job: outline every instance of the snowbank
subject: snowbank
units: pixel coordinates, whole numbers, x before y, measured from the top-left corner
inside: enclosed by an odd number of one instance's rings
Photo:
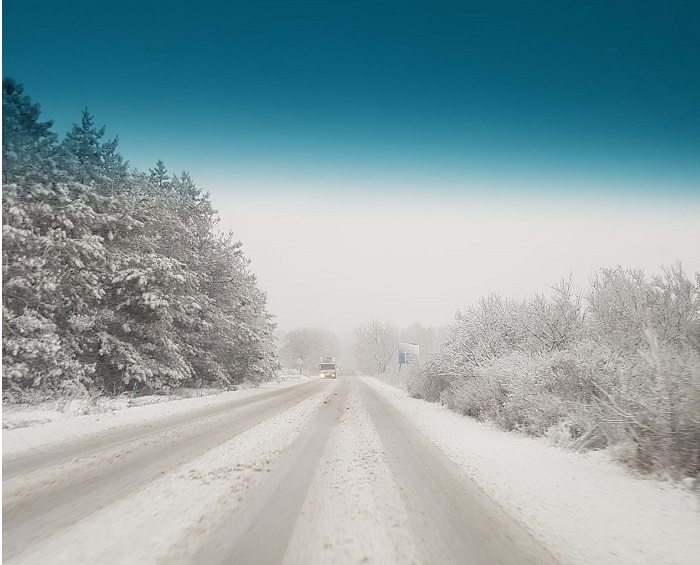
[[[372,378],[363,378],[411,421],[468,476],[565,563],[585,565],[639,565],[644,564],[685,565],[698,564],[700,557],[700,497],[676,485],[635,477],[600,452],[575,453],[550,445],[546,440],[527,438],[497,430],[452,412],[441,406],[412,398],[402,391]]]

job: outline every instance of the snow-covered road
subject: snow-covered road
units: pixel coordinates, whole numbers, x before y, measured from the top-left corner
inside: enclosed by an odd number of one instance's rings
[[[2,433],[13,449],[3,452],[3,561],[7,563],[215,563],[306,564],[341,563],[415,564],[442,563],[464,564],[593,563],[668,563],[691,564],[698,541],[694,511],[683,507],[686,498],[665,500],[658,526],[665,527],[670,519],[685,520],[668,540],[663,530],[649,545],[649,561],[637,547],[623,548],[637,539],[639,518],[631,515],[632,532],[623,523],[608,533],[622,542],[586,552],[585,548],[606,541],[587,521],[597,519],[584,513],[577,520],[586,539],[570,540],[543,517],[559,513],[558,500],[547,499],[535,509],[518,509],[518,504],[528,500],[527,485],[527,472],[519,486],[494,464],[496,449],[479,448],[485,455],[465,461],[469,450],[455,447],[459,442],[477,443],[487,436],[511,450],[506,435],[476,429],[474,423],[429,404],[414,400],[375,380],[348,377],[333,381],[315,380],[257,394],[246,394],[206,406],[82,435],[74,440],[22,451],[12,439],[13,430]],[[542,450],[531,448],[533,456],[547,456]],[[543,535],[542,528],[552,529],[553,535]]]

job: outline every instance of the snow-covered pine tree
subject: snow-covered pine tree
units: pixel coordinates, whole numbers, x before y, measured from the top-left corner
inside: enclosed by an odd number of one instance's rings
[[[28,390],[52,395],[89,389],[115,394],[130,389],[157,391],[198,379],[205,383],[229,385],[246,380],[257,381],[270,377],[277,366],[272,324],[265,301],[238,242],[218,232],[218,217],[209,198],[186,173],[169,179],[162,161],[148,175],[133,173],[117,150],[118,139],[102,142],[105,129],[94,127],[94,120],[87,110],[59,146],[50,122],[39,121],[39,109],[13,80],[3,82],[3,237],[3,389],[6,399],[21,399]]]
[[[57,147],[58,136],[51,129],[53,121],[40,121],[40,105],[32,102],[29,96],[24,95],[23,87],[11,79],[3,79],[2,144],[2,161],[3,183],[28,183],[46,181],[55,171],[54,159]]]

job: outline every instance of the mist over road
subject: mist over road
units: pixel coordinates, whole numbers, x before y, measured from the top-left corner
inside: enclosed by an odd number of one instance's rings
[[[3,459],[3,558],[6,563],[285,563],[472,563],[517,564],[557,562],[530,535],[469,481],[449,459],[368,384],[351,376],[333,381],[318,380],[213,407],[157,420],[148,425],[132,426],[23,456]]]

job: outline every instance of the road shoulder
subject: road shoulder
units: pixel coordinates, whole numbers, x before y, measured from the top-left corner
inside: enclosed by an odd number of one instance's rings
[[[597,453],[582,454],[566,451],[542,441],[499,431],[449,411],[444,407],[409,397],[406,393],[372,378],[364,377],[363,381],[401,413],[491,498],[564,563],[579,565],[597,564],[608,565],[669,564],[694,565],[700,552],[700,508],[697,496],[667,483],[637,478]]]

